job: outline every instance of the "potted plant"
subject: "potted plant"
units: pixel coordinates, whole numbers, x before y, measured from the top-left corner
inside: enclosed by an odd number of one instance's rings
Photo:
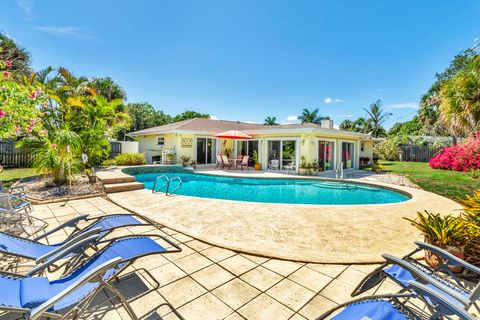
[[[465,260],[468,262],[477,266],[480,266],[480,189],[470,196],[466,196],[466,198],[460,201],[464,210],[463,217],[466,221],[470,222],[470,226],[472,237],[465,246],[464,250]]]
[[[258,155],[257,150],[254,150],[252,156],[252,157],[254,164],[255,170],[261,170],[262,166],[258,161]]]
[[[441,248],[458,257],[464,259],[463,247],[472,236],[470,232],[469,222],[460,217],[449,215],[443,216],[439,214],[435,214],[425,211],[425,215],[419,211],[417,214],[417,218],[412,220],[413,219],[404,218],[411,222],[413,226],[420,230],[424,237],[426,242]],[[425,256],[425,262],[433,268],[438,268],[443,258],[426,249]],[[463,268],[458,266],[449,266],[452,272],[462,272]]]
[[[192,160],[190,164],[195,171],[197,164],[196,160]]]
[[[185,156],[185,155],[181,157],[183,167],[186,167],[190,165],[190,163],[191,157],[189,156]]]
[[[173,153],[169,153],[166,155],[167,161],[168,164],[172,164],[174,160],[175,156]]]
[[[317,175],[320,170],[320,165],[319,167],[318,161],[315,160],[311,165],[311,167],[310,174],[313,175]]]
[[[308,165],[306,161],[304,155],[303,157],[302,155],[301,160],[299,167],[299,174],[302,175],[306,175],[308,171]]]

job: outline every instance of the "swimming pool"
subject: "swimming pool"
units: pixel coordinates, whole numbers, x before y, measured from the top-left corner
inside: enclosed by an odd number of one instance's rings
[[[174,193],[182,195],[198,197],[242,201],[268,203],[309,204],[334,205],[375,204],[396,203],[411,199],[404,194],[383,188],[351,183],[302,179],[271,179],[224,177],[201,174],[176,172],[162,172],[160,173],[141,173],[133,174],[138,182],[143,182],[146,189],[152,189],[157,176],[165,175],[170,178],[180,177],[183,185]],[[180,183],[174,179],[171,184],[170,190],[174,189]],[[166,182],[162,180],[157,183],[157,188]]]

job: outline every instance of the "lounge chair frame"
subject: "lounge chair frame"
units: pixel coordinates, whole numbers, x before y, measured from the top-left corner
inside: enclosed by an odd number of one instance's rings
[[[426,320],[424,319],[436,320],[441,318],[448,319],[454,319],[447,316],[445,311],[453,314],[461,320],[475,320],[476,318],[471,315],[466,311],[460,308],[446,296],[416,281],[410,281],[408,288],[409,292],[405,293],[378,295],[367,296],[343,303],[329,310],[317,318],[316,320],[324,320],[335,312],[349,305],[364,302],[362,301],[382,300],[390,302],[400,312],[406,315],[408,319],[417,320]],[[428,313],[412,306],[405,306],[408,301],[413,298],[419,298],[427,307]],[[436,306],[432,306],[429,302],[430,298],[434,300]],[[404,300],[403,304],[400,300]]]
[[[429,283],[446,292],[457,299],[467,309],[473,305],[476,309],[480,311],[480,309],[476,302],[480,297],[480,281],[472,290],[463,286],[459,277],[450,270],[449,265],[456,265],[461,266],[477,276],[480,276],[480,268],[476,267],[444,250],[433,245],[424,243],[416,240],[417,248],[400,259],[387,254],[382,255],[386,261],[381,265],[365,277],[354,290],[351,295],[355,296],[372,288],[383,282],[387,278],[389,278],[402,287],[402,291],[408,290],[401,282],[388,274],[383,269],[390,265],[397,265],[401,267],[423,282]],[[429,250],[441,257],[443,260],[438,269],[434,269],[424,264],[413,258],[413,256],[422,250]],[[461,290],[468,294],[468,298],[461,296],[457,290]]]
[[[5,306],[0,306],[0,311],[7,311],[25,314],[27,319],[35,320],[44,317],[59,319],[68,317],[70,319],[78,319],[82,314],[88,310],[96,296],[105,289],[114,295],[108,300],[117,298],[132,319],[138,319],[125,296],[113,286],[111,282],[118,280],[121,273],[139,259],[150,255],[159,254],[159,252],[151,252],[135,256],[135,258],[124,261],[119,257],[110,260],[98,266],[58,294],[34,309],[20,308],[16,308]],[[74,291],[89,282],[98,282],[99,285],[72,308],[64,314],[49,312],[52,306],[60,301]],[[116,240],[124,240],[149,237],[147,234],[140,236],[131,236],[114,239]],[[106,280],[102,277],[106,272],[112,268],[116,268],[116,272]],[[109,246],[105,247],[84,261],[84,263],[102,254]],[[165,303],[158,306],[166,305],[182,320],[184,318],[170,305]],[[80,265],[70,270],[69,275],[82,266]],[[150,277],[154,279],[149,272],[143,269]],[[161,254],[173,252],[171,251],[163,251]],[[158,289],[158,281],[157,287],[152,290]],[[134,272],[129,272],[126,276]],[[22,278],[20,275],[16,278]],[[172,243],[176,247],[180,248]]]

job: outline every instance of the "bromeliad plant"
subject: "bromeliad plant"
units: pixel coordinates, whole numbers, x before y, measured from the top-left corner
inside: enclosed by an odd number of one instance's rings
[[[424,236],[426,241],[440,247],[453,246],[463,246],[472,236],[469,227],[470,223],[460,217],[456,217],[451,215],[442,216],[440,213],[434,214],[425,210],[424,213],[417,212],[417,218],[415,219],[404,218],[412,223]]]

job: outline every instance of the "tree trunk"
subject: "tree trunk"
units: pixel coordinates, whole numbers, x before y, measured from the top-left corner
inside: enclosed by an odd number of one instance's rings
[[[66,158],[62,157],[61,160],[60,168],[58,173],[57,182],[62,184],[65,183],[65,159]]]

